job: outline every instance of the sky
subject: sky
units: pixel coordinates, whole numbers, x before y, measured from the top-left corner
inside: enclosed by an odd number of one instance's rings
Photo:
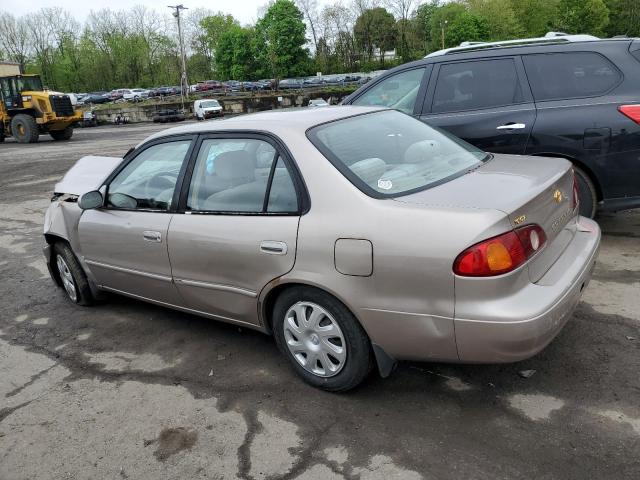
[[[42,0],[38,1],[28,0],[0,0],[0,10],[6,10],[18,16],[36,11],[41,8],[58,6],[67,10],[79,21],[83,21],[91,10],[99,10],[105,8],[109,8],[113,10],[126,10],[139,3],[160,12],[165,11],[169,12],[167,5],[175,5],[181,3],[186,7],[193,8],[206,8],[231,14],[243,24],[255,23],[258,17],[257,13],[259,8],[266,4],[269,0],[160,0]],[[333,2],[327,0],[318,0],[318,6]]]

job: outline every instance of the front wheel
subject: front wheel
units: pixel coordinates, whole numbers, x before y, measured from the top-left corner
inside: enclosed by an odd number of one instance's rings
[[[91,292],[86,275],[69,246],[64,243],[60,242],[54,245],[53,252],[53,261],[55,270],[59,278],[61,284],[69,300],[76,304],[87,306],[94,303],[94,298]]]
[[[284,291],[276,300],[273,311],[273,330],[277,345],[303,380],[313,386],[329,391],[337,392],[346,391],[359,385],[370,373],[373,363],[371,345],[365,332],[351,312],[340,302],[330,295],[320,290],[304,287],[297,287]]]
[[[49,133],[54,140],[57,141],[63,141],[71,139],[71,138],[73,134],[73,128],[70,126],[62,130],[50,131]]]
[[[574,165],[574,170],[578,186],[579,214],[586,217],[591,218],[595,216],[597,208],[597,194],[595,186],[587,173]]]

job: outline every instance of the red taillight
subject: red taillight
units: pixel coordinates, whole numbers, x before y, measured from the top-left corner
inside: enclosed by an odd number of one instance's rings
[[[574,170],[573,175],[573,193],[572,206],[572,210],[575,211],[579,204],[579,198],[578,185],[577,176]]]
[[[523,264],[541,248],[546,242],[546,236],[543,229],[537,225],[528,225],[484,241],[470,247],[461,253],[454,262],[453,269],[455,274],[462,276],[483,277],[500,275],[514,270]]]
[[[618,110],[623,114],[635,122],[640,124],[640,103],[635,105],[623,105],[618,107]]]

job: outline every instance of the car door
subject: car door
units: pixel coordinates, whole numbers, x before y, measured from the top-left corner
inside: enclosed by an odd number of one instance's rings
[[[523,154],[536,117],[536,110],[526,78],[520,57],[500,57],[480,60],[454,61],[441,63],[436,66],[426,94],[423,111],[420,118],[431,125],[440,127],[476,146],[486,151],[498,153]]]
[[[129,161],[125,163],[106,181],[105,207],[85,211],[80,219],[78,228],[80,248],[85,261],[98,284],[106,289],[167,304],[178,305],[182,303],[171,277],[171,270],[167,248],[167,235],[178,196],[176,186],[184,173],[193,138],[189,136],[162,140],[143,147]]]
[[[228,134],[203,137],[191,168],[191,178],[185,180],[181,205],[184,214],[175,216],[169,228],[169,253],[174,281],[188,308],[230,321],[257,324],[257,298],[261,290],[267,283],[291,270],[295,260],[298,226],[301,208],[302,185],[292,162],[271,138],[257,135],[234,135]]]

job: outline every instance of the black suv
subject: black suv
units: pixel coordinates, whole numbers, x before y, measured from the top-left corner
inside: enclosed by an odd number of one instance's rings
[[[392,69],[344,99],[343,104],[388,106],[411,114],[432,125],[440,127],[488,152],[567,158],[573,162],[577,174],[581,215],[593,217],[597,209],[612,211],[640,207],[640,39],[621,38],[603,39],[582,35],[549,34],[543,38],[495,43],[466,43],[458,47],[433,53],[423,59]]]

